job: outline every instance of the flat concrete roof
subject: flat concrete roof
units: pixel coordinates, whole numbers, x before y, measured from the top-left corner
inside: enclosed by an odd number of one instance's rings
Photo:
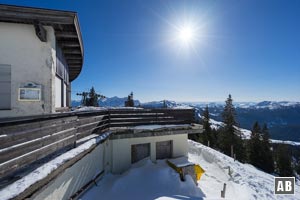
[[[109,128],[112,133],[110,137],[111,140],[118,139],[134,138],[143,137],[163,136],[167,135],[186,134],[199,134],[203,132],[204,130],[202,125],[198,124],[185,124],[181,125],[149,125],[149,128],[147,128],[147,125],[142,127],[146,127],[145,128],[133,127],[123,127]],[[157,126],[156,128],[151,128],[154,127]]]

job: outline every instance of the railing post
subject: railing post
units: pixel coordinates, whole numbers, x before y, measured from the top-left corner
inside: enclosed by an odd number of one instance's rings
[[[111,117],[110,110],[107,111],[108,115],[108,128],[110,128],[111,122]]]

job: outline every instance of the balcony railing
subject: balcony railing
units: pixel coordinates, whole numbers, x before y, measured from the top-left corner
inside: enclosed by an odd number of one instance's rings
[[[167,124],[190,124],[195,122],[194,113],[194,109],[107,109],[96,111],[86,111],[54,114],[37,116],[10,118],[0,120],[0,180],[12,174],[37,161],[62,150],[67,150],[76,146],[76,141],[93,134],[101,135],[111,127],[129,127],[141,125],[151,125],[156,124],[160,125]]]

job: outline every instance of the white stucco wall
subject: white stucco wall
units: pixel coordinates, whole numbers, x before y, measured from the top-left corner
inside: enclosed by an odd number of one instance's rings
[[[41,42],[37,36],[36,37],[34,26],[32,25],[9,23],[0,22],[0,64],[6,64],[11,65],[11,110],[0,110],[0,117],[20,116],[50,113],[55,112],[55,92],[53,88],[55,88],[55,83],[54,81],[55,77],[56,55],[55,46],[56,44],[54,30],[52,27],[44,27],[47,31],[47,42]],[[42,91],[41,101],[36,102],[18,101],[18,88],[29,82],[32,82],[41,85]]]
[[[179,134],[177,135],[169,135],[163,136],[147,137],[135,138],[121,139],[111,140],[112,145],[112,162],[111,169],[112,173],[121,173],[125,171],[130,168],[131,164],[131,145],[137,144],[150,143],[150,157],[152,161],[156,161],[156,142],[172,140],[173,144],[172,156],[175,157],[183,156],[187,155],[188,146],[187,141],[187,134]]]

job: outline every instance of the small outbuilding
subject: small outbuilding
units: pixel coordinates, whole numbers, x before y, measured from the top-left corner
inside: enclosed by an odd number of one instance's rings
[[[81,71],[83,63],[83,43],[77,13],[75,12],[15,6],[5,5],[0,5],[0,118],[7,117],[48,114],[68,108],[71,104],[71,82],[77,78]]]

